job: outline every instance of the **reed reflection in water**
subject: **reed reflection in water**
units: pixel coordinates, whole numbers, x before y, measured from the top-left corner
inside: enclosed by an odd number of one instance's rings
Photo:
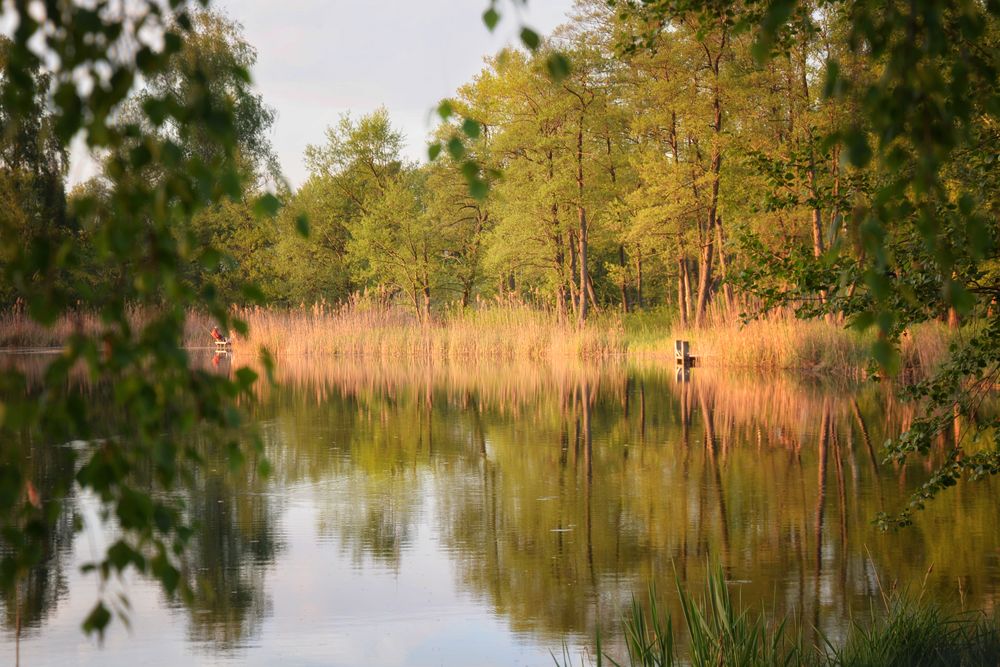
[[[275,474],[267,481],[228,472],[219,458],[185,491],[201,529],[187,568],[202,592],[193,604],[167,606],[165,624],[186,628],[171,640],[174,654],[193,653],[209,664],[228,658],[265,663],[304,643],[327,663],[417,664],[432,650],[436,663],[465,664],[480,650],[485,664],[546,663],[549,649],[588,642],[598,624],[611,640],[624,606],[655,584],[675,616],[674,575],[690,588],[701,587],[710,560],[719,559],[744,604],[772,607],[835,639],[894,583],[925,588],[923,595],[970,608],[992,609],[1000,593],[1000,537],[996,533],[997,493],[990,483],[954,489],[932,505],[913,528],[894,534],[880,534],[870,523],[878,511],[896,509],[928,473],[928,463],[895,468],[881,462],[880,444],[907,426],[917,408],[895,401],[886,386],[837,387],[786,376],[756,377],[619,364],[374,364],[301,358],[279,364],[279,387],[261,386],[259,403],[251,407]],[[36,642],[31,653],[58,663],[62,643],[43,645],[52,628],[47,615],[66,599],[86,600],[86,582],[73,573],[72,530],[65,531],[35,576],[34,595],[4,602],[4,623],[12,634],[16,616]],[[388,643],[387,654],[359,656],[343,642],[367,637]],[[387,639],[404,622],[425,624],[423,639],[416,644]],[[30,443],[37,476],[65,475]],[[114,645],[148,651],[147,638],[139,635]],[[216,372],[229,372],[229,358],[199,361]],[[110,646],[91,661],[124,662]],[[937,457],[948,447],[952,433],[942,436]]]

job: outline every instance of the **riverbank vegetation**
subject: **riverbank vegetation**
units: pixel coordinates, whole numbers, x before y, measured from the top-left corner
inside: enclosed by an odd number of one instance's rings
[[[766,667],[788,666],[833,667],[895,666],[948,667],[990,665],[1000,661],[1000,622],[995,615],[982,612],[950,613],[933,603],[913,599],[898,591],[884,592],[880,606],[873,605],[869,618],[853,623],[842,638],[828,638],[802,627],[801,619],[777,619],[763,609],[747,609],[731,589],[738,586],[727,581],[721,567],[712,569],[701,594],[688,591],[678,579],[676,589],[682,616],[676,619],[658,603],[657,592],[652,588],[646,605],[634,601],[621,622],[623,645],[619,651],[603,648],[598,634],[594,657],[582,656],[580,665],[616,665],[622,667],[672,667],[676,665]],[[554,663],[566,667],[576,664],[567,648]]]
[[[856,54],[850,45],[850,16],[831,6],[809,14],[810,30],[796,33],[775,57],[761,64],[753,40],[724,23],[711,29],[637,10],[614,12],[603,2],[583,0],[571,20],[533,54],[509,49],[490,59],[480,73],[442,104],[433,160],[420,165],[404,158],[405,138],[385,110],[341,118],[304,153],[310,176],[297,190],[283,184],[266,136],[275,114],[257,94],[238,95],[236,110],[246,122],[240,150],[248,178],[246,192],[198,212],[183,243],[193,251],[175,277],[195,293],[217,295],[230,304],[290,307],[349,303],[363,292],[382,305],[398,306],[422,321],[449,320],[451,311],[513,300],[581,326],[593,316],[668,308],[679,327],[728,323],[767,312],[779,303],[809,319],[833,312],[843,323],[868,328],[873,286],[864,273],[873,259],[858,217],[886,178],[877,165],[858,159],[860,137],[849,136],[863,103],[835,86],[861,88],[878,77],[885,64]],[[102,174],[64,194],[49,187],[46,210],[28,210],[19,202],[18,232],[30,238],[43,230],[54,248],[72,242],[79,252],[77,263],[52,278],[67,296],[100,307],[100,290],[130,279],[128,266],[97,266],[104,239],[95,233],[108,211],[108,169],[118,168],[110,160]],[[889,229],[885,248],[913,271],[892,278],[906,287],[907,316],[882,331],[890,344],[914,321],[963,321],[991,313],[992,260],[955,268],[952,288],[970,294],[955,305],[919,268],[932,260],[908,230]],[[967,161],[940,169],[942,184],[988,209],[995,204],[994,174],[982,143]],[[254,61],[253,49],[230,18],[209,15],[194,24],[193,54],[218,49],[245,67]],[[954,230],[956,243],[972,243],[993,229],[985,218],[981,225]],[[554,51],[566,56],[573,68],[555,84],[548,64]],[[984,119],[972,119],[970,131],[992,147],[996,130]],[[0,282],[0,299],[10,303],[20,295],[16,282]],[[65,154],[38,155],[56,179]],[[629,42],[659,19],[670,25],[654,30],[642,46]],[[272,191],[264,206],[251,195]]]
[[[559,318],[552,312],[514,300],[479,301],[468,308],[452,308],[425,322],[404,306],[356,296],[337,306],[321,303],[290,308],[251,306],[232,309],[231,314],[247,324],[247,332],[233,335],[238,350],[252,354],[263,346],[280,361],[297,356],[311,357],[329,355],[365,357],[370,359],[410,357],[500,359],[605,359],[622,356],[637,359],[658,359],[672,362],[674,339],[690,340],[699,365],[707,367],[832,373],[841,377],[858,379],[868,376],[873,336],[851,330],[840,321],[802,320],[789,311],[777,311],[750,321],[716,318],[701,328],[679,326],[670,310],[597,314],[581,326]],[[59,318],[53,326],[42,326],[14,308],[0,314],[0,348],[19,349],[63,348],[74,333],[96,334],[102,329],[97,312],[84,310]],[[934,322],[919,325],[900,339],[901,367],[907,379],[928,376],[947,355],[949,344],[963,333]],[[185,320],[183,346],[193,349],[211,344],[209,333],[216,320],[210,315],[192,311]],[[130,309],[129,320],[137,330],[153,318],[155,310]]]
[[[707,28],[657,6],[613,11],[602,1],[582,0],[570,21],[532,51],[507,50],[488,60],[481,72],[442,104],[429,163],[404,159],[406,141],[385,110],[341,118],[304,153],[310,177],[295,190],[283,182],[267,137],[275,115],[260,96],[246,89],[233,98],[242,129],[238,139],[244,191],[199,210],[177,242],[186,254],[170,281],[194,299],[218,299],[249,326],[239,337],[253,349],[264,344],[275,353],[510,357],[640,355],[670,355],[674,338],[688,338],[706,365],[864,374],[873,350],[885,370],[925,376],[946,357],[949,343],[970,341],[993,314],[992,219],[975,214],[968,225],[946,228],[955,241],[948,280],[939,282],[927,270],[939,260],[907,226],[887,227],[871,246],[863,213],[891,180],[879,162],[863,159],[873,127],[856,126],[865,102],[852,93],[875,81],[888,64],[856,53],[850,13],[831,6],[801,16],[810,29],[790,35],[770,59],[761,60],[757,42],[724,20]],[[68,309],[53,326],[7,315],[0,317],[0,346],[59,346],[73,330],[101,331],[106,289],[133,280],[130,264],[100,264],[110,240],[97,233],[112,210],[109,181],[127,155],[109,155],[100,175],[65,194],[33,179],[44,209],[13,200],[18,233],[29,239],[42,233],[51,250],[71,244],[75,260],[51,276],[52,289],[83,310]],[[984,156],[1000,138],[985,117],[967,120],[979,146],[961,165],[943,164],[935,177],[956,196],[943,208],[989,212],[996,203],[995,173]],[[193,24],[189,56],[218,51],[245,69],[254,63],[254,52],[233,20],[208,12]],[[40,146],[38,171],[56,178],[67,157],[60,148]],[[183,344],[201,346],[208,320],[189,314]],[[0,302],[14,303],[21,295],[20,276],[0,280]],[[899,285],[898,299],[880,316],[886,279]],[[551,64],[556,53],[573,66],[554,78]],[[219,70],[219,86],[238,88]],[[182,94],[163,81],[162,95]],[[212,152],[194,141],[192,154]],[[141,95],[127,105],[137,114]]]

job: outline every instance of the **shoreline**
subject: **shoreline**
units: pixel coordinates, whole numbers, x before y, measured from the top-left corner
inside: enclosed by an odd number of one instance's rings
[[[696,367],[723,370],[790,372],[803,375],[828,375],[857,380],[869,379],[871,335],[860,334],[840,324],[817,320],[799,320],[784,314],[743,323],[721,321],[699,329],[677,327],[668,313],[600,313],[582,327],[557,320],[550,312],[516,304],[445,313],[430,323],[418,321],[410,312],[394,307],[361,309],[349,307],[256,308],[234,309],[231,314],[248,324],[248,335],[233,335],[235,353],[251,349],[254,356],[265,346],[277,360],[284,356],[316,358],[333,357],[362,359],[551,360],[601,361],[611,359],[668,363],[674,360],[674,340],[689,340]],[[56,354],[62,347],[61,343],[80,330],[96,334],[104,327],[94,312],[63,318],[50,328],[41,327],[21,313],[0,313],[0,354]],[[934,322],[917,326],[900,341],[901,375],[926,375],[946,358],[955,333]],[[211,317],[196,312],[189,315],[182,347],[188,350],[213,350],[203,342]],[[156,325],[151,312],[137,309],[129,315],[136,329]]]

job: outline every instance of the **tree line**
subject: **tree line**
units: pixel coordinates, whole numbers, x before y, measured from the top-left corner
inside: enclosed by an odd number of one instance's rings
[[[403,158],[405,140],[383,108],[363,117],[342,116],[305,155],[309,177],[296,191],[284,186],[268,138],[275,112],[256,94],[226,76],[232,63],[249,70],[257,57],[236,22],[205,12],[172,66],[150,80],[158,95],[185,97],[184,63],[193,58],[216,66],[211,87],[234,101],[244,191],[197,214],[189,242],[218,249],[182,272],[194,286],[210,286],[229,301],[262,300],[272,304],[336,303],[359,291],[407,304],[424,319],[439,308],[510,295],[550,310],[561,320],[582,322],[593,310],[622,310],[668,305],[684,323],[702,324],[710,305],[733,316],[753,305],[792,300],[799,307],[854,312],[866,309],[877,286],[864,273],[872,258],[861,212],[877,205],[885,167],[869,160],[872,128],[855,124],[864,111],[866,85],[884,75],[886,64],[858,44],[848,4],[804,3],[767,60],[759,59],[759,41],[732,16],[659,11],[655,2],[638,5],[582,0],[572,18],[534,51],[508,49],[489,59],[480,73],[443,103],[429,162],[415,163]],[[87,215],[73,205],[75,194],[101,192],[103,175],[64,195],[65,149],[46,146],[41,126],[29,140],[7,139],[3,192],[35,234],[59,232],[89,244]],[[977,251],[995,233],[997,129],[988,116],[973,117],[973,140],[960,164],[943,165],[944,188],[963,194],[945,205],[976,208],[982,214],[949,231],[970,247],[954,254],[955,292],[996,282],[994,253]],[[889,232],[887,251],[902,260],[885,279],[906,281],[922,317],[957,316],[952,300],[925,274],[899,275],[898,268],[932,264],[937,249],[923,247],[911,227]],[[127,278],[127,266],[111,277],[81,265],[76,288],[99,300],[99,286]],[[282,207],[274,218],[254,215],[262,192],[273,192]],[[994,293],[980,289],[981,298],[966,299],[965,311],[988,307]],[[565,55],[570,69],[554,80],[551,65],[553,53]],[[996,45],[996,25],[988,23],[979,47]],[[150,159],[133,177],[154,178],[158,163]],[[121,169],[122,155],[107,155],[102,170]],[[182,150],[211,150],[194,135]],[[133,108],[143,105],[142,92],[128,102]],[[241,287],[249,279],[260,291]]]

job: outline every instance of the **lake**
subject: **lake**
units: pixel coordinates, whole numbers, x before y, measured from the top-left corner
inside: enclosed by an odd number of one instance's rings
[[[882,463],[881,446],[919,414],[917,406],[898,401],[885,384],[846,385],[815,378],[725,373],[697,368],[685,373],[668,365],[624,363],[363,363],[346,359],[292,359],[279,367],[280,387],[261,387],[258,404],[249,407],[274,473],[266,480],[247,470],[233,472],[208,441],[197,444],[207,459],[204,472],[184,486],[185,503],[198,525],[186,574],[199,591],[191,603],[167,600],[156,585],[135,576],[108,586],[128,596],[128,626],[116,619],[102,646],[83,635],[79,625],[96,599],[99,581],[78,571],[107,545],[94,498],[73,494],[44,559],[14,598],[3,601],[0,664],[63,665],[550,665],[565,643],[575,657],[591,646],[597,626],[614,651],[619,618],[634,596],[643,600],[652,585],[678,618],[675,579],[698,591],[712,562],[720,562],[730,585],[745,605],[762,605],[836,641],[855,619],[862,622],[894,587],[958,608],[992,610],[1000,599],[999,495],[995,483],[962,484],[937,499],[908,530],[885,534],[871,524],[877,512],[898,510],[931,468],[923,460],[903,467]],[[71,475],[56,447],[30,443],[24,447],[36,480]],[[936,458],[970,425],[958,423],[939,440]],[[232,372],[230,357],[198,359],[221,374]],[[101,388],[81,387],[97,405]],[[20,360],[29,369],[44,359]]]

